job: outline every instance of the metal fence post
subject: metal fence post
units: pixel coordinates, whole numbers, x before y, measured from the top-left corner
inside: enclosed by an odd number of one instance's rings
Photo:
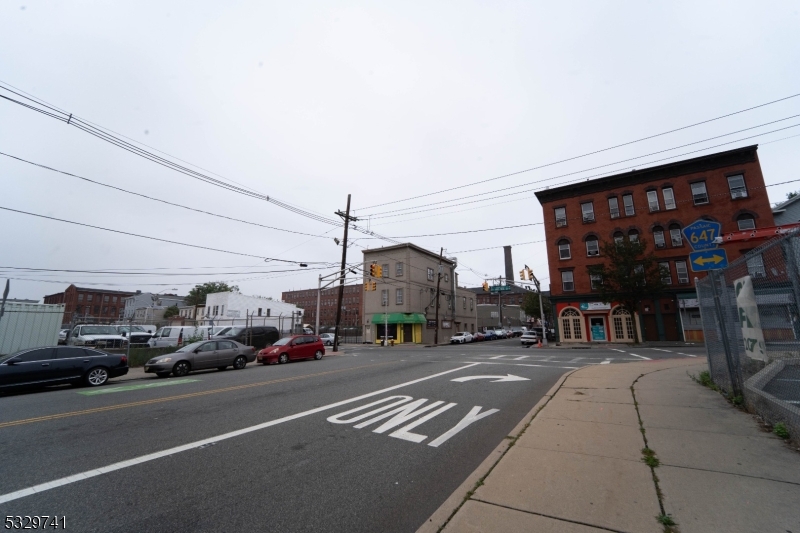
[[[734,396],[741,396],[741,391],[737,377],[734,371],[732,359],[733,355],[731,349],[728,333],[719,292],[716,283],[717,279],[722,272],[712,272],[709,275],[714,301],[717,316],[719,321],[720,329],[725,356],[732,392]]]

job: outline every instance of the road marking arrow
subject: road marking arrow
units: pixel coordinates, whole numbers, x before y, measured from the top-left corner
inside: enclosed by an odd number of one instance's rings
[[[717,264],[723,261],[724,259],[723,257],[715,254],[710,257],[699,257],[693,262],[701,266],[705,264],[712,263]]]
[[[491,382],[503,382],[522,381],[526,381],[530,378],[526,378],[509,374],[505,376],[493,375],[473,376],[469,376],[452,379],[451,381],[460,382],[464,382],[472,380],[481,379],[489,379],[494,380]]]

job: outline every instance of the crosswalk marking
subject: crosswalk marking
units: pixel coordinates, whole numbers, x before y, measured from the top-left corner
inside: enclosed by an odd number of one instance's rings
[[[636,357],[646,360],[651,360],[651,358],[650,358],[636,354],[632,353],[630,353],[630,355]]]

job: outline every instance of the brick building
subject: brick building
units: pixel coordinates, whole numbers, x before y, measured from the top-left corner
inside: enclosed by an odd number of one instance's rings
[[[342,303],[341,326],[358,327],[363,316],[363,285],[351,286],[345,286]],[[304,310],[304,321],[312,325],[316,323],[317,301],[317,288],[308,290],[288,291],[282,293],[281,297],[284,302],[291,303]],[[335,321],[339,287],[337,286],[322,290],[320,298],[320,315],[319,319],[320,329],[335,326]]]
[[[52,294],[44,297],[44,304],[65,304],[64,319],[64,324],[82,321],[88,321],[96,323],[110,323],[120,319],[124,311],[124,300],[132,295],[132,292],[114,291],[91,288],[81,288],[72,284],[63,292]]]
[[[651,341],[676,340],[702,341],[693,277],[703,278],[706,273],[692,271],[688,256],[692,250],[682,232],[684,227],[698,220],[709,220],[721,223],[723,233],[775,225],[757,154],[757,145],[742,148],[542,191],[535,193],[543,208],[551,284],[551,300],[555,307],[555,323],[561,342],[632,342],[634,326],[639,328],[640,338]],[[614,302],[599,301],[586,267],[604,262],[600,252],[602,241],[641,238],[647,239],[648,252],[654,251],[661,265],[669,270],[668,291],[656,300],[642,302],[643,313],[632,318]],[[729,263],[756,245],[742,243],[736,246],[725,246]]]

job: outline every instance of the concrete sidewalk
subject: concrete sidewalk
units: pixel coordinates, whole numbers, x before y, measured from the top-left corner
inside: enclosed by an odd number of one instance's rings
[[[800,454],[758,426],[753,417],[731,406],[722,396],[692,381],[686,373],[697,374],[708,367],[697,360],[671,359],[645,362],[587,367],[565,375],[538,406],[522,424],[418,531],[424,532],[440,531],[444,524],[444,532],[500,532],[523,531],[574,533],[610,531],[621,532],[800,532]],[[653,451],[661,464],[652,468],[642,461],[645,446]],[[678,525],[668,530],[655,517],[667,515]]]

